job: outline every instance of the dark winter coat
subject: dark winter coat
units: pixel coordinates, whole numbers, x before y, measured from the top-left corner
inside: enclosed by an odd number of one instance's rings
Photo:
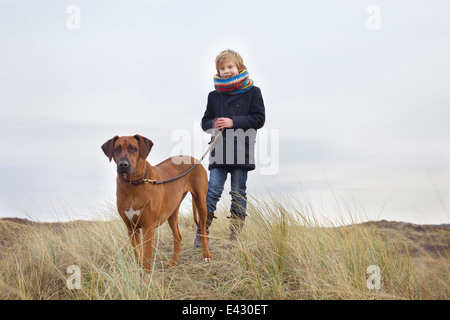
[[[261,91],[258,87],[254,86],[249,90],[236,95],[222,94],[215,91],[210,92],[208,96],[207,108],[202,119],[202,129],[211,134],[215,119],[223,117],[232,118],[234,126],[232,129],[225,129],[222,136],[218,138],[210,154],[209,169],[214,168],[231,168],[235,167],[244,168],[251,170],[255,169],[255,158],[254,153],[256,137],[256,131],[264,125],[265,119],[265,109]]]

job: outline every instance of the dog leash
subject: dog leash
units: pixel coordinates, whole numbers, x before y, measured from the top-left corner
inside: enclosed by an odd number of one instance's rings
[[[121,174],[120,176],[124,181],[130,184],[136,185],[145,184],[157,185],[166,183],[174,181],[179,179],[183,177],[193,170],[196,167],[200,164],[209,153],[212,149],[215,143],[217,138],[222,135],[223,130],[222,128],[216,135],[212,135],[211,141],[209,142],[209,146],[204,153],[200,159],[191,167],[187,170],[181,174],[175,177],[166,179],[159,180],[155,180],[142,178],[141,179],[132,181],[133,180],[125,179]],[[148,171],[148,162],[146,165],[146,169],[144,174],[144,178],[147,175]]]

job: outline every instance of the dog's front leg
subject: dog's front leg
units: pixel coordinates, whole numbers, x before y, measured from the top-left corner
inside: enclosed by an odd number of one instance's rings
[[[136,258],[138,263],[142,265],[143,263],[142,244],[141,240],[140,229],[134,229],[128,228],[128,232],[135,255]]]
[[[154,234],[155,229],[154,226],[152,226],[147,228],[143,228],[143,239],[142,248],[143,246],[142,254],[143,252],[142,261],[142,265],[144,269],[147,273],[150,273],[151,269],[151,264],[153,248]]]

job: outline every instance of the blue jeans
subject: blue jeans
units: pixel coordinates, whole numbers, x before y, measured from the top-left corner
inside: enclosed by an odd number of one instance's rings
[[[216,211],[216,205],[220,198],[223,191],[228,172],[231,174],[231,192],[230,192],[232,199],[231,207],[230,211],[232,215],[241,215],[246,216],[247,199],[246,192],[246,186],[248,171],[247,169],[235,168],[211,168],[210,173],[209,186],[206,200],[207,204],[207,211],[213,213]]]

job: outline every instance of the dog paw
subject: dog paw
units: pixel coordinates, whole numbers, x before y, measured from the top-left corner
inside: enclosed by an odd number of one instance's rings
[[[207,257],[202,260],[205,264],[206,263],[211,262],[213,260],[209,257]]]
[[[168,263],[167,266],[168,267],[174,267],[178,265],[178,262],[176,261],[172,261]]]

